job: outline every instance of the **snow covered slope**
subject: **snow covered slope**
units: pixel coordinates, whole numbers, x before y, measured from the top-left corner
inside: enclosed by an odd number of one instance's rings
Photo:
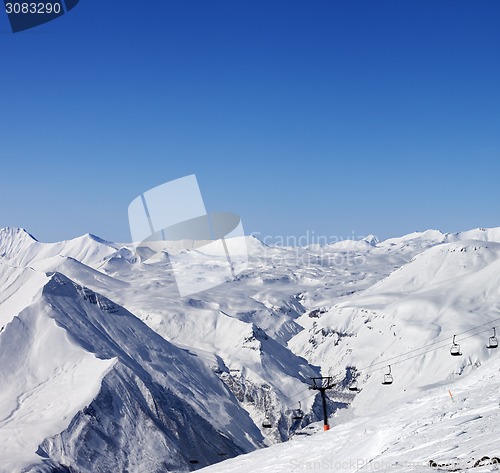
[[[201,470],[204,473],[297,473],[301,471],[399,473],[430,473],[434,471],[458,471],[480,473],[498,471],[499,467],[482,458],[500,458],[500,408],[498,394],[500,390],[500,358],[489,361],[469,376],[439,383],[416,392],[397,402],[391,403],[390,408],[374,414],[358,416],[348,410],[340,411],[338,415],[331,419],[332,429],[309,437],[297,437],[288,442],[233,459]],[[431,461],[442,467],[429,467]],[[394,385],[387,389],[401,389]]]
[[[425,251],[378,283],[345,301],[337,304],[321,315],[308,330],[298,334],[288,343],[295,352],[303,353],[311,363],[321,365],[324,371],[346,382],[354,372],[358,372],[360,382],[365,383],[364,389],[352,405],[360,408],[363,403],[365,409],[372,410],[379,404],[383,409],[388,401],[380,381],[382,373],[390,364],[400,386],[404,389],[440,381],[456,373],[470,372],[496,353],[486,348],[487,339],[492,333],[492,327],[500,322],[500,243],[473,240],[463,240],[433,247]],[[454,333],[462,344],[463,357],[451,357],[448,352]]]
[[[399,409],[403,430],[405,412],[412,415],[405,402],[432,395],[441,396],[443,387],[481,377],[494,364],[498,354],[485,346],[493,326],[500,321],[500,229],[479,229],[448,235],[434,230],[379,242],[376,237],[308,248],[267,246],[251,236],[234,242],[234,247],[249,248],[248,266],[238,277],[210,290],[180,298],[166,252],[144,260],[131,246],[107,242],[91,235],[60,243],[40,243],[22,229],[0,229],[0,367],[9,387],[2,390],[0,425],[0,472],[33,471],[128,472],[190,471],[261,447],[291,439],[290,448],[309,430],[306,426],[322,419],[320,397],[308,389],[310,376],[333,375],[338,383],[330,393],[329,410],[351,426],[353,439],[356,422],[389,422],[388,410]],[[211,264],[211,256],[198,250],[181,253],[186,272],[200,263]],[[451,357],[448,351],[455,333],[464,355]],[[381,379],[390,364],[395,382],[390,386],[381,386]],[[355,377],[363,390],[357,394],[346,387]],[[304,418],[293,419],[300,402]],[[210,271],[220,271],[216,257]]]
[[[189,471],[192,460],[203,466],[252,449],[261,444],[262,437],[246,412],[218,377],[204,366],[194,354],[174,346],[151,330],[137,318],[111,301],[71,281],[61,274],[56,273],[48,277],[31,304],[10,320],[0,334],[0,372],[4,387],[0,395],[0,471],[11,473],[33,466],[33,471],[57,471],[77,465],[80,472],[113,471]],[[36,284],[40,278],[34,272]],[[30,284],[22,279],[24,287]]]
[[[101,380],[113,365],[114,359],[101,360],[69,340],[66,331],[57,326],[55,320],[46,318],[38,306],[34,305],[24,310],[9,323],[2,332],[0,347],[0,376],[2,383],[0,398],[0,454],[2,461],[2,471],[9,472],[18,471],[29,462],[37,462],[40,458],[36,453],[39,445],[47,437],[65,429],[77,412],[93,400],[99,391]]]

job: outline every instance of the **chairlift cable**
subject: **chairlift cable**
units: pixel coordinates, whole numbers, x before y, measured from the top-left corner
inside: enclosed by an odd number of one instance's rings
[[[449,341],[439,346],[419,354],[396,361],[389,363],[393,365],[399,364],[424,355],[431,352],[439,350],[439,349],[449,347]],[[384,366],[376,368],[370,369],[372,367],[365,368],[356,371],[358,372],[369,373],[382,370],[388,366],[388,359],[383,362],[376,363],[377,365],[385,362]],[[474,337],[483,333],[490,332],[491,328],[484,330],[475,334],[470,335],[461,339],[460,341],[466,340]],[[398,358],[397,356],[392,358]]]
[[[284,396],[285,398],[290,399],[290,400],[294,398],[300,394],[304,392],[309,390],[309,387],[306,387],[306,388],[298,392],[291,396]]]
[[[298,403],[310,398],[311,397],[316,395],[318,393],[314,392],[310,392],[310,394],[309,394],[303,398],[296,402]],[[292,410],[293,408],[287,406],[285,407],[289,410]]]
[[[400,354],[383,360],[375,363],[367,367],[359,369],[356,369],[356,372],[365,372],[375,366],[380,365],[385,365],[378,369],[381,369],[389,364],[388,362],[416,352],[424,350],[425,348],[433,346],[437,344],[441,344],[440,348],[445,346],[449,346],[449,335],[446,340],[438,340],[434,342],[428,344]],[[488,322],[477,326],[462,332],[455,334],[456,337],[463,334],[476,330],[486,325],[489,325],[496,321],[500,320],[500,317]],[[465,340],[474,336],[490,331],[492,327],[490,327],[487,329],[479,332],[464,338],[461,338],[460,341]],[[427,351],[424,352],[419,354],[416,357],[424,355]],[[397,362],[392,362],[392,364],[397,364],[401,362],[399,361]],[[408,359],[415,358],[412,357]]]

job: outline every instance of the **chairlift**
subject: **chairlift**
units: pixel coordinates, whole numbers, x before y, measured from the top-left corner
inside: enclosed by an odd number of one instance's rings
[[[450,354],[453,356],[461,356],[462,354],[460,350],[460,345],[456,343],[455,338],[456,340],[456,335],[453,336],[453,341],[452,345],[450,349]]]
[[[489,349],[494,349],[498,347],[498,340],[496,337],[496,329],[494,326],[493,331],[493,336],[489,337],[489,339],[487,347]]]
[[[299,400],[298,405],[299,403],[299,408],[295,410],[294,410],[292,418],[294,419],[292,420],[302,420],[304,416],[303,412],[301,408],[301,403]]]
[[[389,385],[393,383],[393,377],[391,373],[391,367],[392,366],[388,365],[388,373],[384,374],[384,376],[382,384],[385,385]]]
[[[272,427],[272,424],[269,415],[269,410],[267,400],[265,397],[264,402],[265,417],[262,423],[262,427],[266,429],[268,429]]]
[[[353,380],[348,387],[349,390],[352,391],[357,392],[359,391],[358,384],[356,380]]]
[[[266,417],[262,423],[262,427],[265,428],[271,428],[272,426],[272,424],[269,418],[270,417],[266,415]]]

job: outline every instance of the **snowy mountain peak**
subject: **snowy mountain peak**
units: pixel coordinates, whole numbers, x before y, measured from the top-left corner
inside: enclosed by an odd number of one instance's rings
[[[31,242],[37,242],[36,238],[24,229],[17,227],[4,227],[0,229],[0,244],[5,244],[12,243],[20,241]]]
[[[0,229],[0,240],[9,239],[24,238],[28,238],[34,241],[37,241],[35,237],[28,232],[24,228],[16,227],[4,227]]]
[[[381,241],[374,235],[371,234],[361,239],[366,242],[370,245],[372,246],[376,246]]]
[[[105,240],[91,233],[87,233],[75,239],[76,240],[80,239],[85,240],[92,241],[101,244],[106,245],[111,247],[115,247],[116,245],[115,243]]]
[[[453,233],[447,233],[445,237],[446,241],[450,242],[454,241],[467,240],[476,240],[487,241],[500,242],[500,226],[495,228],[479,228],[461,232]]]
[[[17,256],[28,251],[30,247],[37,244],[37,240],[25,230],[20,228],[5,227],[0,229],[0,257],[10,260],[15,264]]]
[[[422,242],[422,243],[429,242],[435,243],[439,243],[443,242],[445,238],[445,234],[437,230],[428,230],[421,232],[415,232],[398,237],[385,240],[381,243],[397,245]]]

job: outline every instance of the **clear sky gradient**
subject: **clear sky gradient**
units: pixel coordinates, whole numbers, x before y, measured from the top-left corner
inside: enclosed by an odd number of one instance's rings
[[[431,228],[449,231],[500,225],[500,2],[496,0],[341,0],[134,0],[84,0],[64,17],[34,29],[12,35],[5,14],[0,14],[0,226],[22,226],[44,242],[66,239],[90,232],[111,240],[129,240],[127,207],[134,198],[151,187],[195,172],[209,211],[232,211],[241,215],[246,231],[270,235],[302,235],[306,233],[342,237],[373,233],[383,238]]]

